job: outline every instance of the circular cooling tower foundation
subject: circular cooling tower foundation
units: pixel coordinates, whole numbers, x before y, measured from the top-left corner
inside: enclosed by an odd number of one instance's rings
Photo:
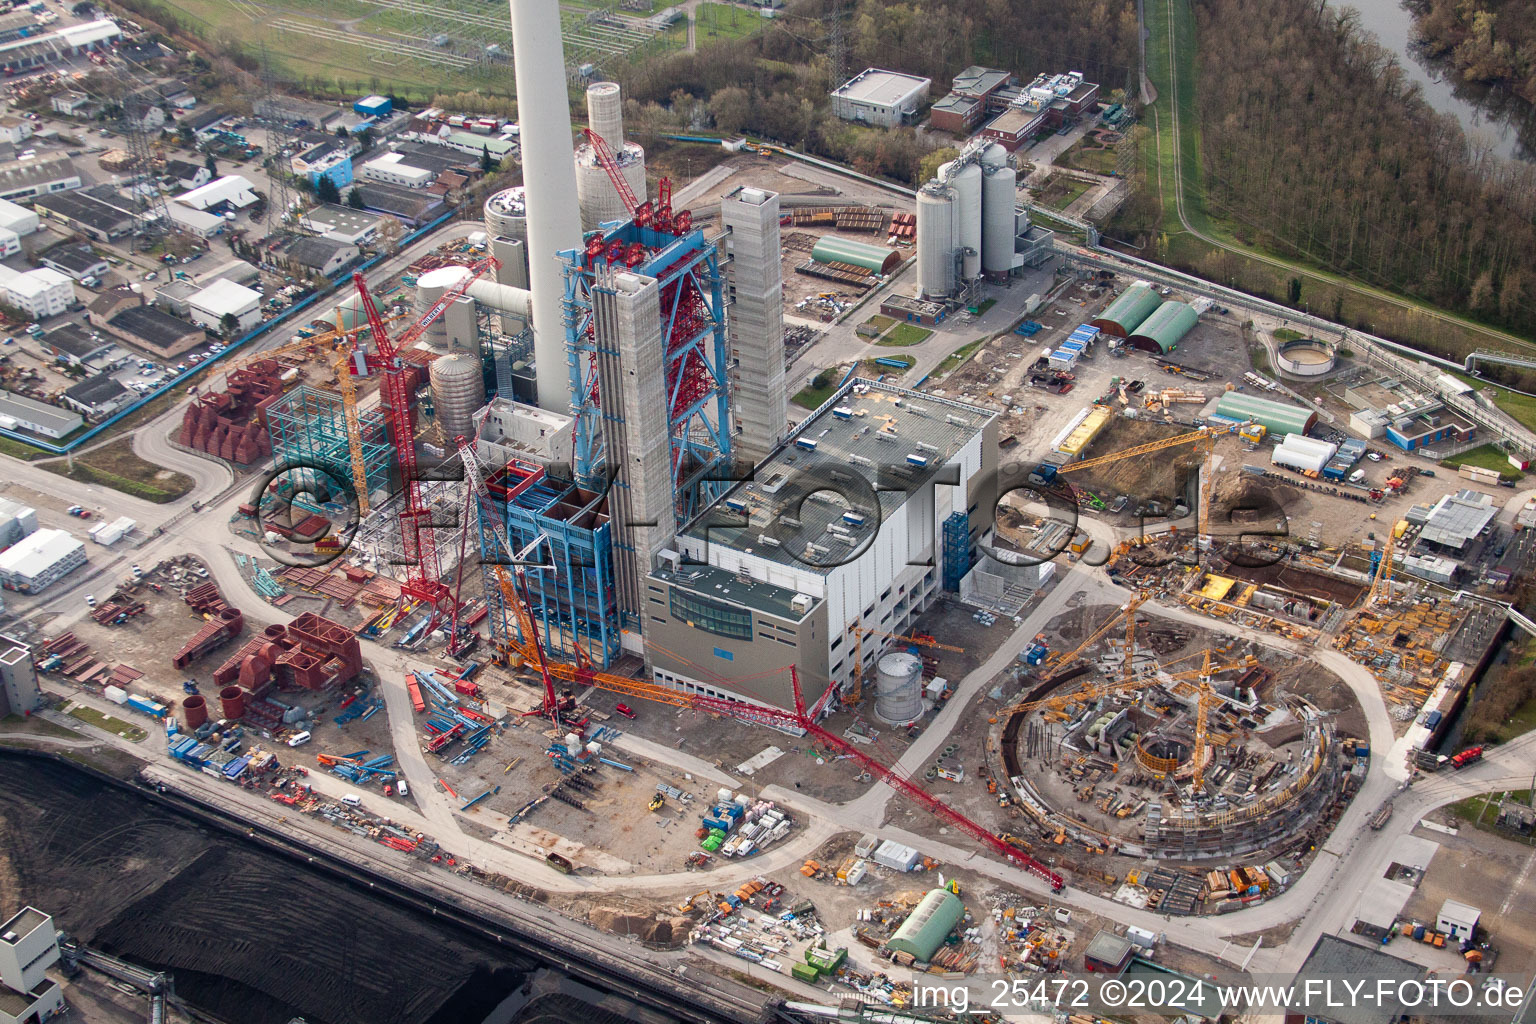
[[[922,663],[918,657],[905,651],[888,653],[877,661],[875,685],[875,715],[884,721],[893,724],[906,724],[920,717],[923,711],[922,686]]]
[[[1193,742],[1184,737],[1172,736],[1165,733],[1155,733],[1143,737],[1138,741],[1135,752],[1138,763],[1147,770],[1156,774],[1171,775],[1190,757],[1193,747]]]
[[[1332,371],[1336,367],[1337,353],[1333,344],[1321,339],[1307,338],[1288,342],[1280,345],[1277,352],[1277,364],[1280,370],[1290,375],[1302,377],[1318,376]]]

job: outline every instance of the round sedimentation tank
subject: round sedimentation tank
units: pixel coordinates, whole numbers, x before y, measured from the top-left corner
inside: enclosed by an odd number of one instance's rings
[[[453,265],[436,268],[421,275],[417,280],[415,310],[418,316],[425,315],[448,292],[460,284],[471,271],[462,266]],[[440,350],[447,348],[447,325],[445,317],[439,316],[423,333],[422,340],[428,345]]]
[[[182,710],[183,728],[189,732],[197,729],[208,721],[207,703],[204,697],[195,693],[183,699],[182,704]]]
[[[956,213],[958,244],[962,248],[961,275],[963,281],[972,281],[981,274],[982,224],[982,171],[979,164],[971,163],[953,174],[951,184],[957,195]]]
[[[930,182],[918,193],[916,209],[916,239],[918,255],[917,279],[919,296],[926,299],[947,297],[955,291],[955,192],[937,182]]]
[[[1015,213],[1017,176],[1015,170],[1005,164],[986,168],[983,174],[982,189],[982,271],[991,276],[1005,276],[1011,271],[1013,264],[1016,217]]]
[[[429,370],[430,385],[436,416],[446,438],[453,438],[462,435],[468,436],[474,433],[472,420],[475,410],[485,403],[485,388],[480,360],[469,352],[453,351],[433,361]]]
[[[486,200],[484,211],[484,219],[487,232],[494,237],[505,237],[527,242],[527,207],[525,191],[522,185],[498,191]]]
[[[894,724],[903,724],[915,720],[923,713],[921,662],[916,655],[902,651],[890,653],[879,659],[876,666],[875,713],[883,721]]]
[[[244,691],[238,686],[230,685],[222,688],[219,693],[222,717],[231,721],[240,719],[243,715],[245,707]]]
[[[1336,349],[1332,343],[1318,338],[1305,338],[1282,343],[1277,350],[1277,364],[1280,370],[1293,376],[1306,377],[1319,376],[1332,371],[1336,365]]]

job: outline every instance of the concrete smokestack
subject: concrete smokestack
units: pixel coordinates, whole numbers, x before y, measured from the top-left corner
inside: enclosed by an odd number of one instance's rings
[[[558,0],[510,0],[527,216],[530,291],[533,296],[533,329],[539,407],[568,414],[571,402],[561,310],[563,303],[563,272],[557,252],[581,247],[582,239],[577,202],[571,186],[573,151]]]
[[[612,82],[599,82],[589,86],[586,93],[589,124],[593,132],[603,138],[610,151],[616,154],[624,147],[622,96],[620,86]]]

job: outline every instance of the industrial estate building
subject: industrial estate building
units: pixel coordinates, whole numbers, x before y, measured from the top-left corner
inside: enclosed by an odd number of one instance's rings
[[[0,587],[27,593],[38,593],[65,576],[86,564],[87,558],[84,544],[65,531],[56,529],[40,529],[0,553]]]
[[[869,67],[831,92],[831,108],[834,115],[840,118],[879,127],[891,127],[913,123],[928,97],[931,84],[931,79]]]
[[[38,683],[31,646],[7,635],[0,635],[0,718],[10,715],[26,715],[41,705],[42,696]],[[0,978],[4,978],[3,969],[0,969]],[[0,962],[6,954],[0,952]]]
[[[59,962],[60,956],[57,934],[50,916],[28,905],[0,926],[0,1020],[8,1024],[36,1024],[58,1014],[64,1007],[62,990],[58,983],[47,977],[46,972]]]

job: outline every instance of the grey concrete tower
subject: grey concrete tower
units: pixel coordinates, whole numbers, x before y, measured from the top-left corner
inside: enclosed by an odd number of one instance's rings
[[[733,443],[738,460],[756,465],[784,439],[787,429],[782,280],[778,193],[743,186],[721,198],[721,210],[725,250],[730,256],[728,278],[730,298],[729,337],[734,370],[733,414],[737,430]]]
[[[664,347],[662,343],[659,285],[654,278],[610,269],[599,262],[597,281],[591,292],[607,465],[614,478],[608,506],[615,539],[615,577],[620,613],[638,627],[642,606],[642,582],[658,553],[673,543],[676,529],[670,463],[671,449],[666,403],[656,399],[665,393]]]

